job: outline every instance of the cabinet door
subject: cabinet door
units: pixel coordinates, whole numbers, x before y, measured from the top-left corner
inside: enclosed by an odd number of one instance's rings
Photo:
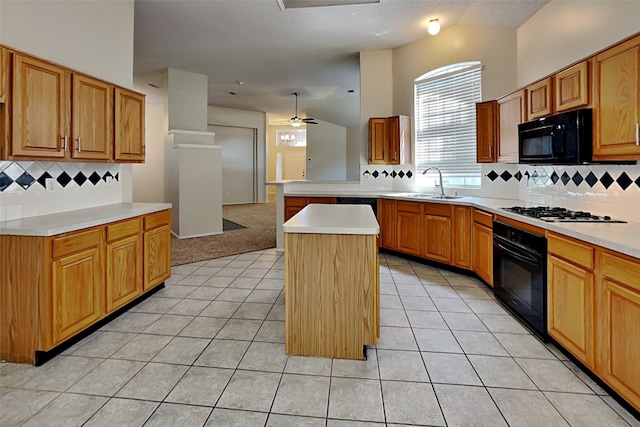
[[[287,221],[305,207],[307,203],[307,198],[303,197],[284,197],[284,204],[285,212],[284,220]]]
[[[144,136],[145,130],[144,126],[145,122],[145,99],[143,95],[117,87],[115,89],[115,139],[114,143],[115,155],[114,157],[116,161],[138,162],[144,162],[145,156]]]
[[[594,62],[594,159],[603,160],[636,160],[640,158],[640,35],[596,56]]]
[[[588,367],[593,368],[594,364],[594,278],[591,272],[564,261],[554,256],[548,256],[548,293],[547,297],[548,311],[548,334]]]
[[[497,125],[498,117],[497,101],[493,100],[476,104],[476,119],[477,163],[490,163],[495,162],[495,148],[498,137],[498,129]]]
[[[640,371],[637,360],[640,341],[640,262],[611,253],[598,251],[597,270],[599,274],[597,284],[597,310],[596,373],[607,383],[637,409],[640,409]]]
[[[498,153],[497,162],[506,162],[517,163],[518,159],[518,124],[525,122],[526,113],[525,90],[523,89],[498,100],[499,110],[499,136]]]
[[[588,105],[589,101],[588,86],[589,78],[589,61],[584,61],[557,73],[554,77],[555,99],[555,111],[559,112]]]
[[[58,259],[52,263],[52,287],[51,291],[52,327],[53,344],[59,343],[79,332],[102,317],[103,311],[102,297],[104,290],[104,278],[99,247],[94,247],[75,254]]]
[[[493,287],[493,238],[492,229],[474,222],[472,226],[472,261],[473,271],[489,285]]]
[[[389,164],[402,164],[411,163],[411,118],[407,116],[394,116],[388,118],[388,127],[389,141],[388,150]]]
[[[550,77],[533,84],[527,87],[527,112],[528,110],[527,120],[531,120],[549,115],[553,113],[553,101],[552,97],[553,93],[552,86],[552,79]]]
[[[144,274],[143,291],[149,290],[162,282],[171,276],[171,234],[169,225],[166,225],[144,232]]]
[[[468,269],[471,269],[471,226],[472,222],[471,215],[471,208],[462,206],[453,206],[452,211],[452,240],[453,244],[452,253],[452,263],[456,266]]]
[[[8,53],[5,47],[0,46],[0,103],[5,103],[8,87],[8,70],[9,66]]]
[[[73,74],[72,121],[73,125],[71,157],[77,159],[110,160],[112,156],[113,138],[113,89],[111,85],[96,79],[79,74]]]
[[[107,246],[107,273],[106,304],[107,312],[111,312],[122,306],[142,293],[142,248],[141,235],[134,235],[129,237],[109,243]]]
[[[68,111],[69,93],[68,74],[63,68],[26,56],[15,53],[13,57],[12,114],[12,140],[11,155],[21,157],[32,157],[65,158],[69,131],[67,126],[68,120]]]
[[[387,118],[369,118],[369,164],[389,164],[389,157],[388,122]]]
[[[396,249],[396,234],[397,230],[396,211],[396,200],[380,199],[380,206],[379,210],[380,220],[381,244],[382,248],[392,249]]]
[[[447,263],[451,262],[452,235],[451,216],[451,212],[452,206],[448,204],[432,203],[422,203],[421,234],[421,240],[422,244],[421,251],[421,255],[426,258]]]
[[[420,207],[420,203],[397,201],[397,242],[396,249],[409,254],[420,255],[421,250],[420,245],[420,232],[421,226],[420,222],[421,218]]]

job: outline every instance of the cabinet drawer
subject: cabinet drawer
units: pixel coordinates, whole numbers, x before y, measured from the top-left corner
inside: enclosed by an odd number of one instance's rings
[[[593,247],[583,243],[556,235],[550,233],[548,236],[548,252],[556,255],[561,258],[593,271],[594,265],[594,251]]]
[[[133,219],[127,220],[112,224],[107,225],[107,241],[110,242],[129,236],[137,234],[141,231],[141,221],[140,217],[138,217]]]
[[[640,263],[631,261],[611,253],[605,252],[599,252],[600,261],[599,265],[602,276],[613,280],[632,289],[637,292],[640,292]]]
[[[423,203],[423,211],[425,215],[431,215],[449,217],[451,216],[451,205],[447,204],[433,203]]]
[[[285,197],[285,205],[289,207],[305,207],[307,203],[307,198],[303,197]]]
[[[489,213],[475,209],[473,209],[473,221],[479,224],[483,225],[492,229],[493,221],[493,215]]]
[[[67,235],[52,239],[52,258],[59,258],[83,250],[97,246],[101,243],[101,236],[102,228],[96,228],[85,231]]]
[[[412,213],[420,213],[420,203],[416,202],[398,201],[397,202],[397,211],[407,212]]]
[[[160,226],[165,225],[170,223],[170,210],[166,210],[157,213],[146,215],[144,218],[144,231],[149,230]]]

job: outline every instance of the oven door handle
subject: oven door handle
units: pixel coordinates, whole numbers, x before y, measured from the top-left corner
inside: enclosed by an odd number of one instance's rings
[[[517,250],[515,245],[508,243],[505,240],[504,243],[497,241],[501,238],[498,236],[494,236],[494,244],[499,248],[506,252],[509,255],[523,262],[534,265],[538,266],[542,265],[542,257],[533,254],[525,253],[521,250]]]

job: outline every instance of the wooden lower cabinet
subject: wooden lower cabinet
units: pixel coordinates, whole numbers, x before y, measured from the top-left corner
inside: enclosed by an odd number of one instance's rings
[[[106,305],[107,311],[112,311],[124,305],[138,296],[142,293],[142,242],[140,217],[132,220],[126,220],[116,224],[107,226],[107,272]]]
[[[51,317],[49,321],[52,328],[52,346],[56,345],[87,327],[101,318],[104,313],[102,294],[105,287],[101,249],[99,240],[95,246],[61,258],[52,262],[51,299]]]
[[[397,234],[396,201],[391,199],[379,199],[378,206],[378,220],[380,227],[380,246],[387,249],[395,249],[396,247]]]
[[[0,359],[10,362],[36,363],[36,352],[46,352],[74,336],[142,294],[142,271],[154,271],[154,281],[145,290],[157,285],[170,276],[170,232],[168,227],[170,210],[131,219],[53,236],[22,236],[0,235],[0,291]],[[143,231],[142,222],[149,231]]]
[[[144,242],[143,250],[144,254],[144,268],[143,291],[146,291],[158,285],[171,276],[171,241],[170,218],[170,211],[167,210],[162,212],[146,215],[143,220],[144,224],[144,234],[143,238]]]
[[[594,264],[594,249],[590,245],[552,233],[548,233],[547,284],[548,334],[590,369],[594,367],[594,339],[595,281],[593,272]]]
[[[638,351],[640,347],[640,260],[604,250],[597,250],[596,255],[596,323],[597,328],[595,373],[639,411],[640,409],[640,366],[638,362]]]
[[[592,368],[594,363],[594,329],[594,277],[592,272],[554,256],[548,256],[547,292],[548,310],[548,333],[553,338],[586,366]]]
[[[305,197],[285,196],[284,199],[284,221],[288,220],[304,208],[306,205],[314,203],[317,204],[336,204],[336,197]]]
[[[455,266],[467,269],[471,269],[472,263],[471,236],[472,216],[471,218],[472,209],[469,207],[453,205],[452,208],[452,242],[453,242],[451,263]]]
[[[493,235],[492,228],[474,221],[472,225],[472,270],[482,279],[491,286],[493,286]]]
[[[422,246],[421,255],[426,258],[445,263],[451,263],[452,236],[451,205],[447,204],[429,203],[424,203],[422,207],[423,211],[422,220],[420,226],[422,233]]]
[[[396,250],[414,255],[421,255],[420,239],[421,221],[421,205],[419,202],[397,201],[397,211],[396,215],[397,225],[397,239]]]

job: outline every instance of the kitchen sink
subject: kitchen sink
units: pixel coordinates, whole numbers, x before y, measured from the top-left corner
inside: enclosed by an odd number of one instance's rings
[[[462,198],[465,196],[460,196],[442,195],[432,195],[427,198],[436,199],[447,199],[445,200],[458,199]]]

